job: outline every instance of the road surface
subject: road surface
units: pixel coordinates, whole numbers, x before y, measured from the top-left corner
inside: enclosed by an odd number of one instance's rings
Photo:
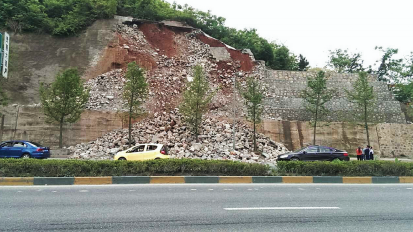
[[[413,184],[354,185],[332,184],[294,184],[250,184],[236,185],[214,184],[186,184],[184,185],[120,185],[98,186],[41,186],[19,187],[0,187],[0,231],[180,231],[329,231],[399,231],[413,231]]]

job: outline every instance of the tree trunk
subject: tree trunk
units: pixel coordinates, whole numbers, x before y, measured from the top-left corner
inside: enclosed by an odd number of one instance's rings
[[[317,98],[316,110],[315,115],[315,121],[313,133],[313,145],[316,145],[316,131],[317,127],[318,115],[319,99],[319,95]]]
[[[198,134],[198,129],[199,125],[197,124],[199,124],[198,119],[198,110],[199,112],[198,102],[197,105],[195,116],[195,133],[196,143],[199,143]]]
[[[60,128],[59,143],[59,148],[62,148],[63,146],[62,135],[63,137],[63,122],[64,118],[62,117],[60,121]]]
[[[256,136],[256,123],[254,119],[253,126],[253,137],[254,149],[255,153],[257,151]]]
[[[129,142],[128,146],[130,149],[132,142],[132,138],[131,134],[132,128],[132,119],[131,121],[132,117],[133,103],[133,95],[132,93],[130,105],[129,116],[129,123],[128,128]]]
[[[365,104],[364,110],[365,126],[367,137],[367,145],[371,146],[370,145],[369,131],[368,127],[367,112],[367,104]]]

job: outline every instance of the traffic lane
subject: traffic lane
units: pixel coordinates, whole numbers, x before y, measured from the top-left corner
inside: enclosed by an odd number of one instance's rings
[[[265,229],[278,228],[288,230],[292,228],[298,231],[307,229],[328,228],[340,225],[342,229],[359,228],[372,229],[389,228],[409,231],[413,222],[410,204],[413,194],[411,185],[320,185],[316,184],[306,185],[224,185],[144,185],[98,186],[4,187],[0,188],[0,204],[2,209],[0,213],[0,228],[4,230],[30,230],[34,231],[67,229],[68,230],[114,230],[127,231],[131,228],[152,231],[216,230],[221,229],[225,231],[236,229],[240,231],[253,231],[258,228]],[[224,208],[246,208],[249,207],[339,207],[339,209],[262,209],[229,211]]]

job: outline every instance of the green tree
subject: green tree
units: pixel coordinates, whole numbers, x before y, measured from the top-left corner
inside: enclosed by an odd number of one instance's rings
[[[375,103],[376,97],[373,87],[369,85],[368,78],[368,74],[365,72],[360,72],[359,77],[353,85],[353,91],[346,90],[349,101],[355,103],[358,107],[358,108],[362,110],[362,113],[358,120],[362,121],[366,130],[368,146],[370,144],[369,129],[368,124],[372,119],[373,111]]]
[[[341,73],[352,73],[362,71],[364,70],[363,65],[363,60],[361,59],[361,55],[360,53],[350,54],[347,50],[337,49],[335,50],[330,52],[329,60],[327,64],[329,67],[333,68],[336,72]]]
[[[183,94],[183,101],[179,107],[179,111],[182,115],[184,120],[190,127],[196,138],[196,142],[199,142],[198,138],[200,125],[202,124],[203,118],[203,114],[207,112],[209,103],[210,103],[216,91],[209,93],[210,92],[208,81],[205,76],[203,69],[200,65],[194,66],[194,78],[192,82],[188,83],[186,91]]]
[[[149,89],[148,86],[149,86],[146,80],[144,69],[139,67],[136,62],[132,62],[128,64],[126,76],[127,81],[124,88],[123,93],[123,97],[125,101],[126,106],[128,110],[128,117],[129,125],[128,129],[129,137],[129,148],[133,142],[131,137],[132,129],[132,118],[136,118],[143,113],[142,105],[145,101],[147,97]]]
[[[238,89],[245,100],[245,104],[247,108],[247,119],[253,123],[253,135],[254,151],[257,152],[258,150],[256,140],[256,125],[261,123],[261,116],[263,111],[263,107],[262,102],[264,98],[263,89],[261,85],[258,80],[257,80],[252,77],[248,77],[246,88],[242,88],[238,84]]]
[[[299,55],[298,70],[299,71],[307,71],[309,68],[309,63],[305,57],[301,54]]]
[[[378,75],[378,80],[383,81],[397,81],[397,78],[398,80],[403,69],[403,60],[401,59],[394,59],[393,56],[398,54],[398,49],[389,48],[385,49],[381,47],[377,47],[374,49],[381,51],[383,54],[379,62],[380,62],[379,66],[377,71],[373,72]]]
[[[307,88],[302,92],[302,97],[304,100],[304,105],[307,111],[311,113],[312,117],[312,121],[311,123],[313,127],[313,143],[315,146],[316,140],[316,136],[317,124],[318,120],[328,113],[327,109],[325,108],[325,104],[331,100],[332,96],[331,91],[327,89],[325,72],[319,71],[315,77],[316,78],[308,78],[307,84]]]
[[[60,127],[59,148],[63,148],[63,123],[74,123],[79,119],[89,98],[89,91],[83,87],[83,82],[78,73],[77,69],[70,68],[57,75],[55,81],[51,84],[47,86],[43,83],[41,83],[40,90],[40,98],[43,110],[49,121],[59,122]]]
[[[280,47],[275,49],[274,54],[274,59],[271,63],[271,68],[275,69],[276,70],[293,70],[296,62],[295,60],[295,56],[290,54],[289,50],[286,46],[282,46]]]
[[[408,83],[410,84],[396,84],[393,90],[394,94],[395,94],[395,98],[399,101],[403,103],[409,103],[413,101],[413,82]]]

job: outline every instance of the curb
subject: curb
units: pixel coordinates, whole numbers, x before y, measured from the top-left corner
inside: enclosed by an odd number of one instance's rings
[[[274,183],[299,184],[326,183],[333,184],[386,184],[413,183],[413,177],[401,177],[395,176],[375,177],[352,177],[330,176],[246,176],[110,176],[106,177],[0,177],[0,186],[13,186],[36,185],[99,185],[122,184],[219,184],[251,184]]]

